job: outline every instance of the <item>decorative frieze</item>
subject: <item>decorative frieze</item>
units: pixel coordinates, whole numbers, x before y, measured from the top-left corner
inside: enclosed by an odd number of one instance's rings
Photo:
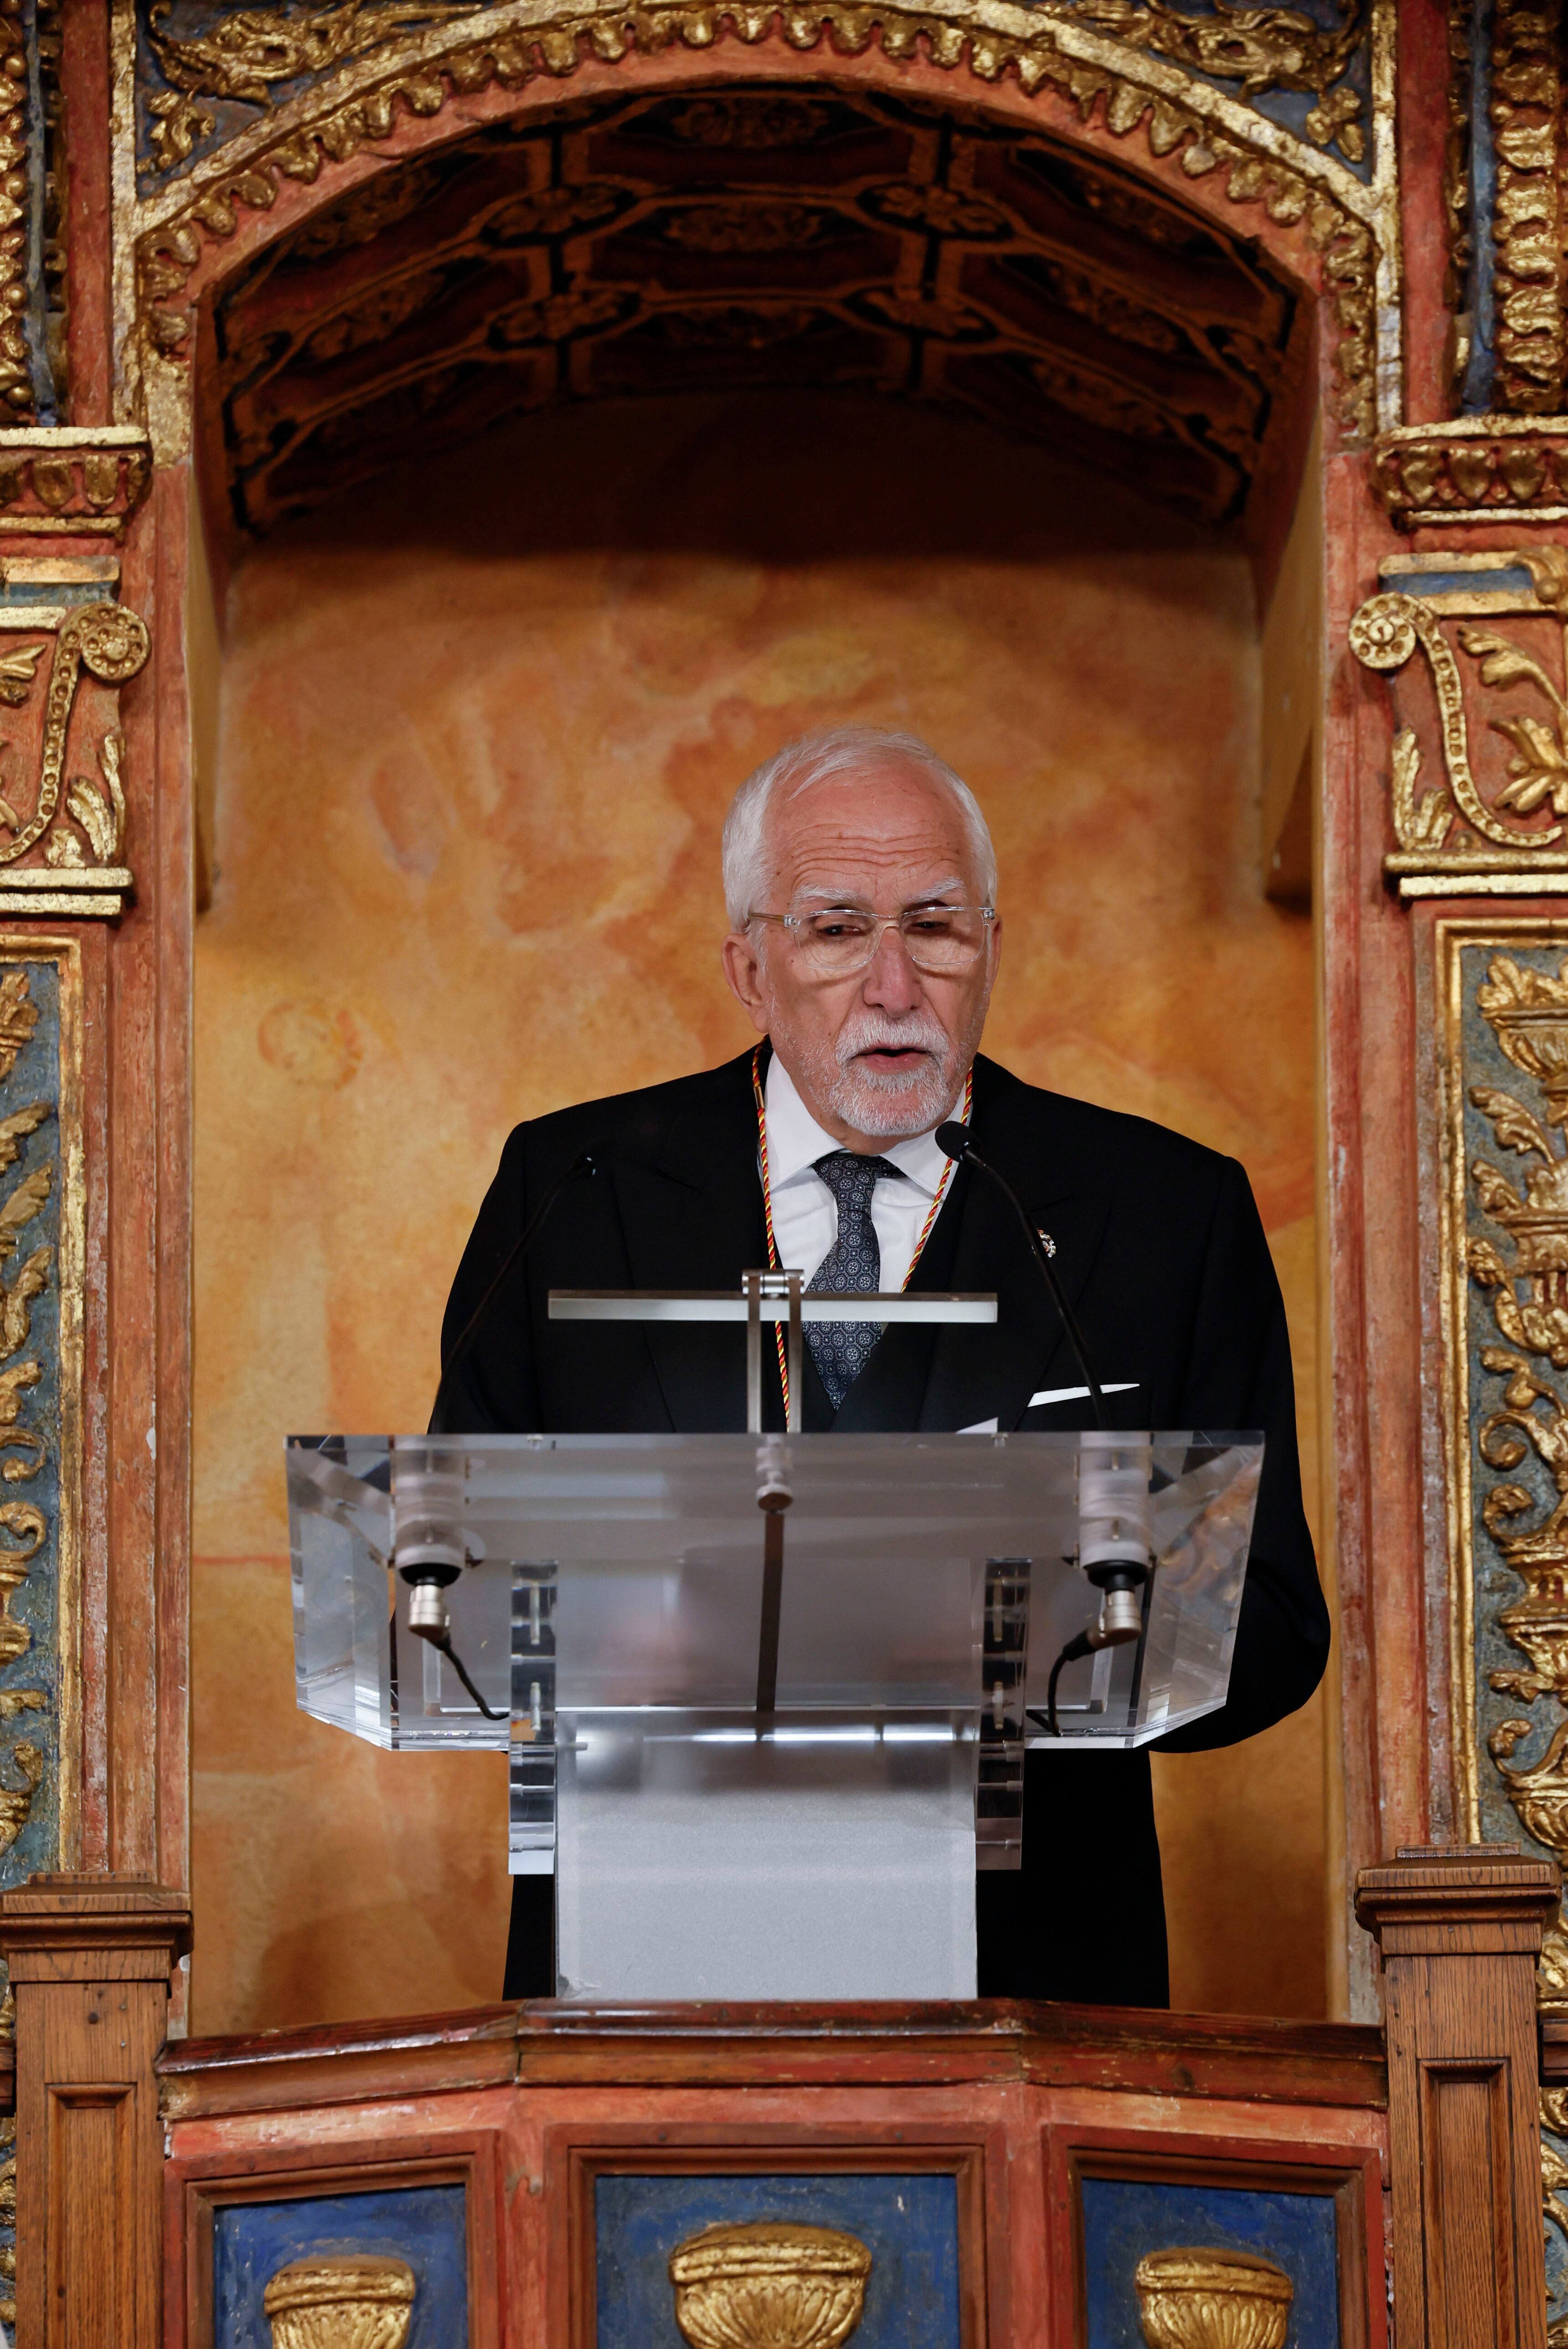
[[[1349,649],[1365,667],[1389,678],[1395,722],[1388,767],[1391,843],[1383,868],[1404,897],[1568,895],[1568,549],[1548,545],[1486,554],[1437,553],[1385,559],[1381,590],[1360,605],[1349,627]]]
[[[0,429],[0,537],[119,537],[142,500],[150,479],[151,459],[146,434],[136,426]]]
[[[1400,528],[1509,521],[1552,523],[1568,520],[1568,419],[1515,419],[1496,415],[1399,429],[1378,438],[1372,481],[1379,502]]]

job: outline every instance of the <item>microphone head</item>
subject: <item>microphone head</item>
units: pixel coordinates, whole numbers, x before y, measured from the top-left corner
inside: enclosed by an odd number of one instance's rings
[[[950,1121],[935,1129],[934,1138],[938,1145],[951,1160],[962,1162],[970,1148],[971,1137],[969,1128],[962,1122]]]

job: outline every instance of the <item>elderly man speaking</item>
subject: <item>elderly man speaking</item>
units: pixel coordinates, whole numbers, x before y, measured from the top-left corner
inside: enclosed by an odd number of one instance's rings
[[[1301,1499],[1288,1340],[1282,1300],[1250,1188],[1240,1164],[1154,1124],[1031,1087],[976,1053],[1002,947],[995,854],[982,811],[965,783],[921,740],[851,727],[791,742],[740,785],[724,828],[725,976],[762,1040],[721,1068],[548,1115],[514,1130],[459,1268],[443,1330],[449,1355],[543,1194],[587,1150],[603,1175],[564,1186],[530,1255],[511,1271],[441,1388],[439,1424],[462,1432],[706,1432],[744,1427],[743,1332],[727,1327],[550,1322],[550,1288],[738,1289],[749,1268],[801,1268],[812,1290],[994,1290],[999,1319],[994,1327],[808,1324],[800,1423],[806,1430],[882,1431],[1076,1428],[1088,1409],[1071,1348],[1006,1200],[942,1151],[934,1129],[959,1117],[1055,1243],[1055,1267],[1119,1426],[1262,1428],[1268,1441],[1227,1705],[1165,1743],[1181,1750],[1227,1744],[1259,1732],[1305,1702],[1322,1676],[1329,1630]],[[1169,2001],[1166,1936],[1148,1752],[1029,1754],[1023,1868],[977,1875],[978,1981],[982,1994],[1161,2006]],[[550,1878],[516,1879],[505,1995],[547,1996],[554,1990]],[[765,1423],[782,1429],[786,1402],[775,1379]]]

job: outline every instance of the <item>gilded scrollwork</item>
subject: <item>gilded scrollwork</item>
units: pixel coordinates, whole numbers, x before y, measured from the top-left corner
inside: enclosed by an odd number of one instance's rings
[[[1491,244],[1498,319],[1496,405],[1507,409],[1553,413],[1561,409],[1564,367],[1563,294],[1560,244],[1558,141],[1563,93],[1558,60],[1559,0],[1494,0],[1491,77],[1496,171]]]
[[[30,160],[26,106],[30,64],[26,21],[20,9],[0,13],[0,414],[7,425],[30,422],[36,413],[35,387],[23,315],[28,301],[29,203],[26,179]]]
[[[0,702],[25,712],[41,688],[31,728],[15,741],[0,734],[0,912],[65,912],[108,917],[119,913],[132,876],[122,862],[127,816],[124,738],[117,723],[100,728],[90,747],[98,776],[66,772],[83,676],[115,692],[137,675],[148,658],[150,639],[139,615],[113,601],[85,601],[55,614],[56,626],[26,641],[12,636],[0,655]],[[0,1210],[0,1255],[7,1254]],[[0,998],[0,1034],[7,1014]]]
[[[1461,1328],[1470,1330],[1470,1299],[1485,1299],[1492,1331],[1470,1334],[1464,1357],[1474,1396],[1453,1436],[1488,1477],[1477,1494],[1478,1529],[1503,1574],[1479,1569],[1475,1596],[1470,1599],[1475,1670],[1490,1695],[1528,1708],[1551,1700],[1557,1713],[1550,1723],[1492,1708],[1480,1740],[1519,1827],[1559,1859],[1568,1859],[1568,1397],[1561,1384],[1568,1352],[1568,955],[1554,968],[1537,952],[1489,951],[1482,978],[1464,977],[1462,944],[1452,973],[1470,999],[1450,1006],[1457,1114],[1455,1184],[1463,1179],[1468,1205],[1455,1235],[1466,1288],[1458,1293]],[[1542,1963],[1542,1992],[1556,1997],[1568,1988],[1568,1943],[1561,1926],[1549,1934]],[[1471,1784],[1472,1827],[1486,1815],[1485,1788]],[[1529,1094],[1491,1077],[1496,1065],[1528,1081]],[[1500,1158],[1521,1162],[1518,1175],[1506,1171]]]
[[[1372,190],[1301,136],[1257,121],[1214,81],[1166,61],[1181,12],[1137,9],[1107,38],[1076,8],[1016,10],[990,0],[941,0],[927,7],[870,8],[858,0],[820,0],[812,6],[653,0],[631,13],[583,7],[552,17],[520,5],[514,29],[493,28],[481,42],[392,42],[328,75],[310,101],[267,112],[247,135],[220,146],[125,219],[126,251],[135,250],[135,306],[122,311],[124,400],[171,455],[186,447],[192,281],[210,245],[233,237],[244,215],[270,210],[289,181],[313,183],[391,135],[400,114],[428,119],[457,99],[573,75],[586,57],[606,64],[682,47],[702,53],[720,43],[784,41],[795,48],[859,56],[874,43],[895,63],[914,57],[990,82],[1014,76],[1026,93],[1053,92],[1115,140],[1140,132],[1156,158],[1174,158],[1189,181],[1215,177],[1230,203],[1262,206],[1276,224],[1301,227],[1317,254],[1336,326],[1340,411],[1351,430],[1367,435],[1377,422],[1377,340],[1398,312],[1378,289],[1390,266],[1393,215],[1387,189]],[[1314,88],[1331,63],[1318,31],[1284,41],[1285,11],[1248,11],[1223,18],[1232,34],[1269,17],[1274,87]],[[391,179],[356,188],[354,200],[372,212],[401,209],[402,193]],[[1315,128],[1343,144],[1354,129],[1341,89],[1326,93],[1331,112]],[[1183,42],[1210,42],[1217,19],[1189,22]],[[1232,55],[1237,86],[1255,81],[1262,67]]]
[[[1568,1393],[1562,1375],[1568,1370],[1568,932],[1533,924],[1488,931],[1457,922],[1443,930],[1451,1186],[1444,1223],[1453,1287],[1448,1309],[1452,1384],[1449,1434],[1459,1537],[1454,1576],[1455,1739],[1466,1837],[1519,1837],[1568,1863]],[[1568,2091],[1542,2095],[1542,2197],[1554,2339],[1568,2332]],[[1537,1972],[1542,2003],[1568,2008],[1568,1920],[1548,1928]]]
[[[71,1743],[75,1686],[61,1666],[74,1639],[77,1516],[82,1218],[79,1073],[79,951],[73,944],[41,938],[0,941],[0,1885],[68,1859],[74,1847],[77,1763]]]
[[[1438,605],[1419,595],[1387,589],[1367,599],[1350,623],[1349,647],[1364,667],[1392,677],[1421,648],[1435,699],[1444,782],[1423,790],[1421,740],[1409,724],[1397,729],[1390,751],[1390,801],[1395,845],[1384,865],[1405,895],[1514,893],[1533,874],[1545,892],[1560,894],[1568,884],[1568,548],[1546,545],[1492,559],[1493,574],[1516,581],[1526,573],[1532,585],[1498,595],[1483,572],[1471,572],[1472,592],[1457,591],[1450,576]],[[1489,734],[1500,737],[1508,752],[1481,756]],[[1427,568],[1440,586],[1446,557],[1435,556]],[[1517,614],[1511,625],[1497,626],[1492,614]]]
[[[1243,97],[1253,98],[1275,90],[1312,94],[1316,101],[1304,123],[1309,138],[1319,147],[1337,143],[1351,160],[1358,163],[1367,152],[1360,95],[1343,80],[1367,34],[1364,0],[1349,0],[1338,26],[1325,30],[1298,8],[1251,7],[1202,14],[1171,5],[1168,0],[1043,0],[1045,12],[1090,25],[1131,47],[1159,56],[1202,73],[1238,82]]]
[[[146,111],[147,164],[154,181],[185,166],[201,146],[232,134],[215,111],[225,102],[271,111],[283,92],[319,79],[387,47],[397,36],[478,13],[480,0],[324,0],[315,7],[261,6],[214,17],[200,30],[179,35],[170,30],[169,0],[155,0],[146,23],[142,99]],[[1299,9],[1273,6],[1201,10],[1161,0],[1038,0],[1038,12],[1094,34],[1133,57],[1149,57],[1234,89],[1243,102],[1302,94],[1313,98],[1300,129],[1318,149],[1335,148],[1353,165],[1362,165],[1368,151],[1362,91],[1347,78],[1367,49],[1369,0],[1345,0],[1338,25],[1324,27]],[[404,92],[409,103],[420,91],[413,78]]]

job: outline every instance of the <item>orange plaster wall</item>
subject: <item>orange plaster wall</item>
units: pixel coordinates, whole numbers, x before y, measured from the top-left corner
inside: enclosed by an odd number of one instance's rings
[[[1256,1188],[1291,1310],[1310,1499],[1315,1496],[1312,942],[1308,921],[1265,904],[1259,885],[1256,621],[1243,559],[1143,510],[1131,493],[971,429],[896,406],[748,398],[583,410],[520,424],[464,455],[354,496],[249,556],[229,594],[211,904],[197,945],[196,1393],[193,1603],[195,2030],[209,2031],[469,2003],[499,1995],[505,1920],[504,1780],[499,1759],[379,1755],[294,1711],[281,1440],[290,1428],[422,1426],[433,1389],[444,1291],[505,1133],[518,1118],[717,1061],[750,1040],[718,978],[717,828],[735,782],[792,731],[850,716],[916,728],[971,779],[995,829],[1009,939],[986,1047],[1026,1078],[1161,1119],[1243,1159]],[[1156,1761],[1177,2005],[1309,2014],[1324,2012],[1323,1772],[1318,1703],[1246,1749]]]

